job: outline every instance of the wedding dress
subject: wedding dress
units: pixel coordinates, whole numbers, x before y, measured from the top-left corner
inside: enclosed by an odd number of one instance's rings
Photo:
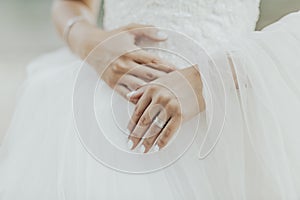
[[[168,41],[155,46],[168,51],[151,50],[181,68],[197,63],[204,81],[204,94],[206,102],[206,111],[182,126],[171,144],[161,151],[144,154],[127,150],[125,128],[134,106],[120,97],[101,81],[91,68],[65,48],[43,56],[32,62],[27,68],[28,76],[23,86],[11,125],[0,150],[0,200],[36,199],[51,200],[78,199],[133,200],[138,199],[149,200],[158,199],[165,200],[228,199],[233,200],[276,199],[293,200],[300,199],[300,78],[300,65],[298,60],[300,53],[300,13],[291,14],[260,32],[254,31],[259,14],[259,0],[163,0],[110,0],[105,2],[104,28],[108,30],[132,23],[152,24],[162,28],[170,35]],[[187,60],[175,56],[174,52],[183,56]],[[234,80],[235,74],[238,85],[238,90]]]

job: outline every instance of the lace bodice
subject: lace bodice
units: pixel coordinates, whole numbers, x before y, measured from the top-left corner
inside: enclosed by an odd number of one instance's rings
[[[104,7],[105,11],[104,22],[104,28],[111,29],[132,23],[136,23],[149,24],[182,32],[207,45],[210,46],[215,43],[226,40],[230,36],[236,34],[240,34],[254,30],[259,14],[259,0],[121,0],[106,0]]]

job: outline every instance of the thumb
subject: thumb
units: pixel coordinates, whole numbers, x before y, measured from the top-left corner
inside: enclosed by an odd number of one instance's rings
[[[159,42],[160,41],[164,41],[168,39],[168,37],[167,33],[154,27],[150,28],[147,28],[141,29],[142,32],[142,36],[147,38],[151,40]]]
[[[127,30],[128,31],[137,37],[144,37],[154,41],[160,42],[158,41],[164,41],[168,39],[168,37],[167,33],[163,31],[158,29],[158,28],[151,25],[135,24],[131,24],[124,27],[123,26],[123,30]]]
[[[137,100],[144,94],[146,87],[142,87],[144,86],[141,87],[138,89],[134,91],[132,91],[127,94],[127,98],[130,100],[135,100],[135,99]]]

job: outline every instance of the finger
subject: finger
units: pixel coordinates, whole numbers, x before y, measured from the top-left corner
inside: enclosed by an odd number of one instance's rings
[[[170,119],[162,130],[157,140],[156,144],[157,149],[159,150],[165,147],[171,139],[175,133],[179,126],[181,121],[181,118],[179,116],[175,116]]]
[[[117,92],[126,99],[130,100],[127,98],[127,94],[131,92],[126,86],[120,84],[116,84],[116,86],[114,88],[115,91]]]
[[[176,68],[176,67],[172,64],[168,62],[164,61],[163,60],[158,58],[159,59],[154,62],[148,64],[148,66],[149,66],[155,69],[163,71],[167,73],[171,72],[177,69]]]
[[[131,91],[131,92],[127,94],[127,98],[131,101],[136,101],[138,102],[141,97],[144,93],[147,87],[143,86],[138,89],[139,90]]]
[[[141,87],[142,86],[146,84],[147,83],[143,80],[134,76],[129,74],[125,74],[125,75],[121,77],[118,83],[124,85],[132,91],[134,91]]]
[[[161,31],[154,27],[146,27],[144,28],[132,30],[135,35],[144,37],[156,42],[159,42],[164,41],[168,39],[168,34],[163,31]]]
[[[143,36],[151,40],[159,42],[160,41],[165,41],[168,37],[167,33],[164,32],[151,25],[136,24],[134,23],[121,28],[123,32],[124,31],[129,31],[133,34],[139,37]]]
[[[145,151],[145,153],[149,152],[152,148],[162,130],[164,126],[167,122],[169,120],[169,116],[167,114],[164,110],[161,110],[159,114],[155,118],[152,123],[150,127],[147,131],[145,135],[146,135],[144,140],[143,143]]]
[[[142,64],[147,65],[155,69],[168,73],[175,70],[176,68],[171,64],[164,61],[156,56],[153,55],[147,52],[142,50],[138,50],[138,51],[131,52],[125,55],[128,57],[132,59],[136,62]]]
[[[121,74],[121,75],[125,74],[130,70],[131,70],[132,67],[130,66],[121,59],[117,59],[117,60],[113,62],[110,66],[111,67],[113,72],[117,74]]]
[[[132,132],[135,126],[145,110],[151,102],[151,96],[146,94],[143,94],[143,95],[139,100],[137,104],[129,122],[127,128],[130,133]]]
[[[154,26],[152,25],[139,24],[135,23],[130,23],[132,24],[129,24],[125,26],[120,28],[121,30],[126,31],[130,31],[135,29],[150,28],[154,28]]]
[[[149,27],[149,29],[145,29],[144,32],[144,37],[148,38],[149,39],[157,42],[164,41],[168,39],[168,36],[166,32],[159,30],[155,28],[150,29]]]
[[[146,132],[152,123],[153,120],[157,115],[159,111],[159,107],[153,104],[150,104],[143,113],[138,122],[131,133],[129,137],[129,141],[130,139],[133,143],[133,149],[136,148],[139,143],[144,139],[145,135]],[[143,152],[141,152],[139,153],[144,153],[144,149]]]
[[[132,91],[126,87],[127,86],[121,84],[117,84],[114,88],[114,90],[118,93],[123,97],[129,101],[135,104],[137,104],[137,103],[139,99],[142,94],[143,91],[139,91],[137,94],[134,93],[137,91]],[[137,96],[132,97],[130,96],[133,94],[134,94]]]
[[[128,71],[128,74],[130,74],[142,79],[148,82],[151,81],[152,81],[164,75],[166,75],[166,72],[154,69],[152,67],[144,65],[141,65],[135,62],[129,60],[128,65],[133,67],[130,69],[132,70]]]

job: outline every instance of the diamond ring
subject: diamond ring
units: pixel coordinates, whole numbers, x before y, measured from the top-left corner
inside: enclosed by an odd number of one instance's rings
[[[161,120],[157,117],[156,117],[153,122],[155,125],[162,129],[164,127],[165,123],[165,122]]]

